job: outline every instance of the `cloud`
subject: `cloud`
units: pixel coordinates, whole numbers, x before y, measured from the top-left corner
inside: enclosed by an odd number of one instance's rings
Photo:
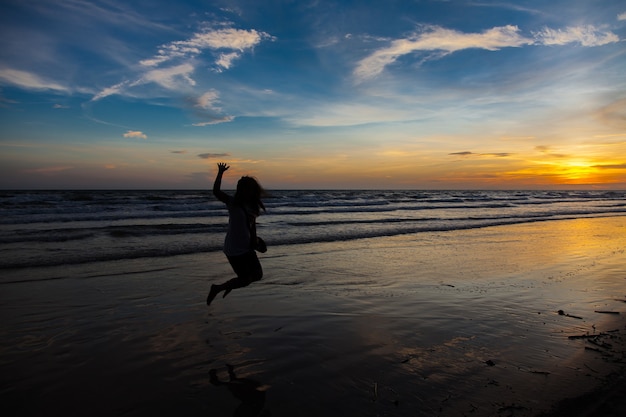
[[[507,157],[512,155],[509,153],[504,152],[498,153],[476,153],[469,151],[463,151],[459,152],[449,153],[449,155],[462,156],[477,156],[498,157]]]
[[[5,97],[3,97],[0,93],[0,108],[10,108],[12,104],[13,105],[18,103],[17,101],[9,99]]]
[[[11,84],[27,89],[40,90],[53,90],[67,92],[69,89],[63,85],[50,81],[44,79],[35,74],[29,72],[13,69],[4,68],[0,70],[0,82]]]
[[[188,152],[185,150],[172,150],[174,151],[170,151],[170,153],[179,154],[184,154]]]
[[[480,154],[484,156],[499,157],[506,157],[511,156],[511,154],[506,152],[502,152],[498,153],[486,153]]]
[[[124,133],[123,137],[128,138],[134,138],[147,139],[147,135],[140,131],[134,131],[130,130],[125,133]]]
[[[492,51],[496,51],[503,48],[533,45],[565,45],[571,43],[578,43],[587,47],[604,45],[619,41],[619,36],[609,31],[604,31],[591,25],[568,27],[562,30],[546,28],[533,34],[532,38],[521,35],[518,27],[513,24],[489,29],[479,33],[465,33],[437,26],[424,26],[422,31],[413,33],[406,38],[393,40],[389,45],[375,51],[358,62],[353,73],[355,79],[359,82],[376,77],[387,67],[403,56],[420,52],[437,52],[428,59],[438,58],[459,51],[469,49],[482,49]]]
[[[55,109],[67,109],[71,107],[69,106],[60,104],[56,103],[58,104],[54,104],[53,107]]]
[[[565,154],[560,154],[551,152],[551,148],[549,146],[539,145],[534,148],[538,152],[542,153],[547,156],[555,158],[565,158],[570,156]]]
[[[216,29],[210,28],[191,35],[190,39],[174,41],[160,46],[156,55],[150,58],[139,61],[141,70],[134,81],[123,81],[113,86],[104,88],[92,97],[91,101],[95,101],[114,94],[124,94],[127,89],[147,84],[154,83],[169,91],[181,91],[188,87],[195,87],[196,81],[191,77],[199,63],[198,57],[206,51],[215,52],[213,63],[217,72],[222,72],[232,67],[235,60],[241,57],[242,53],[252,49],[264,40],[274,40],[275,38],[264,32],[260,32],[253,29],[247,30],[231,28],[224,28]]]
[[[222,117],[216,118],[212,120],[201,122],[193,123],[192,126],[200,127],[204,126],[217,124],[230,122],[234,120],[236,118],[233,116],[224,116]]]
[[[231,155],[227,153],[202,153],[204,154],[200,154],[196,155],[200,158],[205,159],[217,159],[221,158],[228,157]]]
[[[563,45],[571,43],[579,43],[583,46],[592,47],[605,45],[611,43],[619,42],[619,37],[615,34],[609,31],[603,31],[591,25],[568,27],[563,30],[546,28],[534,34],[537,43],[544,45]]]
[[[626,170],[626,163],[622,163],[624,164],[616,164],[594,165],[593,168],[604,169],[618,169],[622,170],[622,169]]]
[[[188,86],[195,86],[196,82],[190,77],[195,69],[193,65],[188,63],[175,66],[161,69],[152,69],[146,72],[138,79],[132,82],[128,81],[123,81],[113,86],[105,88],[101,91],[93,96],[91,101],[97,101],[108,96],[116,94],[124,94],[126,89],[150,83],[154,83],[168,90],[177,91],[183,89]]]
[[[221,110],[217,105],[219,98],[219,93],[216,89],[211,89],[199,97],[198,96],[196,106],[205,109],[210,109]]]
[[[626,12],[619,14],[617,17],[619,21],[623,21],[626,20]]]
[[[344,102],[322,103],[313,102],[306,106],[298,107],[291,105],[287,108],[283,108],[281,116],[285,121],[296,126],[314,126],[318,127],[339,126],[353,126],[377,123],[391,123],[409,120],[419,120],[433,115],[432,110],[427,110],[416,116],[415,108],[404,104],[398,105],[387,99],[384,106],[381,98],[375,103],[370,103],[366,101],[349,100]],[[262,109],[264,116],[273,116],[268,109]]]
[[[184,81],[186,85],[195,86],[196,82],[191,78],[190,74],[192,74],[195,68],[191,63],[185,63],[180,65],[162,69],[156,69],[146,72],[142,79],[132,84],[135,85],[140,85],[149,82],[153,82],[169,90],[178,90],[181,86],[180,81]]]
[[[220,95],[218,91],[214,89],[210,89],[199,97],[192,97],[188,99],[196,116],[203,121],[198,122],[191,124],[194,126],[205,126],[234,121],[234,116],[224,115],[220,106],[219,105],[219,99]]]
[[[608,125],[614,126],[622,129],[626,129],[626,99],[618,99],[604,106],[596,111],[595,115],[599,120]]]
[[[229,69],[232,65],[232,63],[235,59],[239,58],[241,54],[237,52],[231,52],[233,53],[229,53],[221,54],[216,62],[217,66],[219,67],[218,72],[222,72],[221,68],[225,69]]]
[[[274,39],[272,36],[264,32],[260,32],[253,29],[249,30],[245,30],[232,28],[226,28],[222,29],[210,29],[194,34],[188,40],[174,41],[160,47],[156,56],[139,62],[145,66],[157,66],[165,62],[177,59],[189,59],[198,56],[205,50],[217,50],[228,49],[241,52],[251,49],[265,39]],[[233,59],[240,55],[230,53],[224,59],[224,54],[220,55],[217,65],[228,69]]]
[[[497,27],[478,33],[462,33],[457,31],[436,26],[426,26],[422,33],[414,33],[405,39],[399,39],[392,41],[390,45],[377,51],[360,61],[353,73],[358,81],[375,77],[383,71],[386,66],[393,63],[402,56],[416,52],[429,51],[440,51],[445,55],[453,52],[471,48],[476,48],[494,51],[504,47],[518,47],[524,45],[532,44],[533,40],[521,36],[517,26],[508,25],[501,27]]]
[[[28,169],[23,172],[30,173],[37,173],[47,175],[65,171],[73,169],[75,167],[69,166],[54,166],[50,167],[45,167],[33,169]]]
[[[128,81],[123,81],[113,86],[105,88],[101,91],[93,96],[91,100],[92,101],[96,101],[111,95],[118,94],[120,94],[129,83]]]

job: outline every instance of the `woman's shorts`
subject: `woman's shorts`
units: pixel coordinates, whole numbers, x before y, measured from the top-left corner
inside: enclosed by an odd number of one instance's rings
[[[242,255],[234,256],[227,256],[228,260],[232,267],[238,278],[252,282],[260,280],[262,278],[263,274],[262,268],[255,251],[251,251]]]

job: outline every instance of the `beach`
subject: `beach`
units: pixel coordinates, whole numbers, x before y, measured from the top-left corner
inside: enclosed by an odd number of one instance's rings
[[[525,223],[459,230],[424,232],[341,241],[275,245],[260,257],[265,273],[264,279],[205,306],[209,286],[233,277],[223,253],[210,252],[5,270],[2,285],[1,377],[2,403],[17,416],[63,415],[122,416],[174,415],[181,416],[346,416],[536,416],[552,411],[564,400],[580,397],[604,387],[602,383],[623,384],[626,301],[626,217],[618,216]]]

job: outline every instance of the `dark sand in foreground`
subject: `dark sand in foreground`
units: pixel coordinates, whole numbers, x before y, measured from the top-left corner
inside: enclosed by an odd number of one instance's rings
[[[5,409],[15,409],[15,416],[149,416],[162,415],[191,416],[535,416],[555,410],[556,415],[604,415],[623,406],[626,321],[626,217],[558,221],[449,232],[428,233],[345,242],[273,247],[261,258],[265,271],[264,280],[205,306],[208,287],[233,276],[225,257],[219,253],[4,272],[1,286],[1,399]]]

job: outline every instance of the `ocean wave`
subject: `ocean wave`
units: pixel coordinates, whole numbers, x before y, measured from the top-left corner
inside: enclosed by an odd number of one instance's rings
[[[459,218],[454,221],[439,221],[411,222],[400,227],[373,229],[365,229],[351,228],[335,229],[333,233],[267,233],[264,237],[269,246],[279,246],[344,241],[372,238],[389,237],[409,234],[458,231],[517,224],[585,218],[607,217],[617,215],[624,215],[624,211],[617,213],[588,213],[583,216],[579,215],[540,216],[520,218],[513,217],[494,219],[466,219],[472,221],[463,221]],[[221,242],[222,235],[214,235],[213,241],[198,243],[187,243],[179,241],[173,241],[167,244],[146,245],[132,249],[125,247],[123,251],[118,247],[96,251],[90,246],[77,253],[57,253],[53,256],[40,256],[35,258],[21,259],[17,257],[6,257],[0,260],[0,269],[10,269],[30,267],[43,267],[144,258],[164,257],[221,251],[222,247]],[[390,221],[387,225],[401,222]],[[323,229],[324,224],[317,228]]]
[[[16,268],[180,255],[221,250],[228,221],[225,206],[204,191],[97,191],[65,192],[42,191],[38,192],[0,192],[0,255],[0,268]],[[427,232],[442,232],[530,222],[605,216],[621,216],[626,214],[626,192],[576,191],[362,191],[356,190],[308,191],[276,191],[265,201],[268,212],[259,218],[259,233],[271,246],[339,241]]]
[[[226,224],[213,225],[191,224],[160,224],[156,225],[141,225],[113,226],[69,229],[69,228],[37,230],[30,230],[18,231],[0,237],[0,244],[7,243],[42,242],[66,242],[74,240],[80,240],[92,238],[96,236],[109,236],[115,238],[162,236],[197,234],[225,233],[227,229]]]
[[[208,244],[204,246],[183,247],[175,246],[169,246],[149,248],[145,248],[141,250],[111,251],[95,251],[90,249],[78,254],[57,254],[53,257],[39,257],[25,260],[16,258],[8,259],[2,259],[0,262],[0,268],[5,270],[14,269],[48,267],[67,265],[73,265],[98,262],[119,261],[143,258],[148,258],[167,257],[192,254],[196,253],[213,252],[221,250],[221,246]],[[8,282],[0,280],[0,284]],[[28,277],[23,280],[28,282]]]

